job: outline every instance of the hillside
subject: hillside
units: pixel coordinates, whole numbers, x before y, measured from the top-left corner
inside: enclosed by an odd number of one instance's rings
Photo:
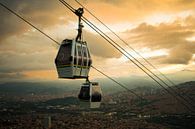
[[[143,96],[145,98],[152,103],[149,104],[151,105],[144,105],[144,112],[146,112],[150,114],[162,113],[163,115],[164,113],[171,114],[176,114],[189,113],[189,110],[184,107],[180,102],[172,96],[162,89],[155,91],[154,93],[154,90],[151,94],[147,94]],[[190,109],[195,111],[195,81],[192,81],[188,82],[182,83],[171,88],[173,89],[178,93],[184,97],[184,99],[191,103],[192,104],[189,104],[185,102],[182,103],[184,103],[190,107]]]

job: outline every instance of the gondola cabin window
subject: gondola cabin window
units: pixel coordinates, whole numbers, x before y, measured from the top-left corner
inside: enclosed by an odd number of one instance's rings
[[[60,47],[60,49],[56,59],[56,63],[57,63],[59,67],[64,67],[66,65],[70,65],[71,63],[70,59],[71,55],[72,46],[72,42],[70,42],[68,43],[60,45],[63,47]],[[67,58],[68,57],[70,58]]]
[[[87,52],[86,47],[83,47],[83,63],[86,68],[87,66],[87,56],[88,58],[87,54],[86,50]]]
[[[77,48],[75,46],[74,51],[74,66],[76,66],[78,64],[77,59]]]
[[[82,55],[81,46],[77,46],[78,54],[78,65],[81,66],[82,64]]]
[[[81,46],[77,46],[78,54],[78,56],[82,56],[81,50]]]
[[[87,47],[83,47],[83,53],[84,57],[87,57],[86,48]]]

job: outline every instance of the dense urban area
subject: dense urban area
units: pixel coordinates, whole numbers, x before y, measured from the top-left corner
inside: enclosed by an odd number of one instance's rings
[[[100,108],[93,109],[89,108],[89,104],[81,102],[77,99],[77,91],[68,94],[56,95],[52,93],[46,92],[39,93],[37,92],[28,92],[32,90],[29,90],[26,94],[22,94],[16,93],[12,88],[12,91],[7,90],[0,85],[1,92],[0,97],[0,129],[49,129],[47,128],[56,129],[98,129],[102,128],[115,129],[158,129],[194,129],[195,125],[195,115],[187,110],[178,103],[175,99],[171,98],[168,94],[157,88],[147,87],[139,87],[134,89],[135,92],[142,96],[145,100],[141,100],[126,91],[122,91],[110,94],[104,94],[102,102]],[[184,94],[188,93],[195,100],[195,82],[188,82],[178,85],[179,89]]]

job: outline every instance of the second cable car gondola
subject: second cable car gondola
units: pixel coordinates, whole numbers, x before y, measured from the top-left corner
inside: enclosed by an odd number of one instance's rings
[[[100,106],[100,105],[102,98],[102,93],[100,85],[96,82],[92,82],[86,81],[88,82],[84,83],[83,84],[81,87],[80,92],[78,96],[78,97],[80,100],[81,101],[87,105],[86,103],[88,103],[90,106],[90,108],[99,108]]]

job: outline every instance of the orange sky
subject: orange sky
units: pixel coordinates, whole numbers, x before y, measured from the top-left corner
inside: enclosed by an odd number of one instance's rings
[[[180,74],[184,71],[195,72],[195,0],[118,0],[98,0],[94,1],[88,0],[81,0],[80,2],[84,5],[125,40],[128,44],[139,52],[160,70],[166,74]],[[12,78],[13,80],[30,79],[40,79],[57,80],[57,75],[55,68],[54,61],[58,48],[54,43],[26,24],[16,17],[12,15],[6,10],[0,6],[0,14],[1,18],[0,23],[0,73],[1,81],[6,81]],[[60,42],[66,38],[73,38],[76,36],[77,22],[77,17],[68,10],[58,1],[50,0],[34,0],[36,1],[25,0],[16,1],[11,0],[0,0],[3,3],[23,16],[35,25],[55,39]],[[84,37],[87,42],[93,57],[93,65],[106,73],[115,77],[125,77],[137,75],[144,76],[143,72],[136,67],[93,31],[88,26],[84,24]],[[139,58],[126,46],[110,33],[85,11],[84,15],[108,34],[111,36],[129,52],[142,62],[144,61]],[[102,76],[93,70],[90,71],[91,78],[98,78]],[[66,1],[76,8],[80,7],[72,0],[68,0]],[[185,76],[193,77],[193,74],[185,74]],[[147,66],[152,70],[152,67]]]

